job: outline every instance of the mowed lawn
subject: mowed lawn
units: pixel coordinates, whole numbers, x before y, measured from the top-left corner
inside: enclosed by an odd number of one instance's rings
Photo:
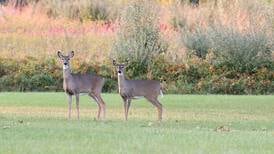
[[[164,107],[163,122],[157,122],[157,110],[149,103],[143,99],[133,101],[130,110],[128,121],[124,121],[123,106],[121,98],[116,94],[103,94],[103,98],[107,104],[107,112],[105,121],[99,121],[95,120],[97,109],[95,102],[91,100],[87,95],[80,97],[80,120],[76,120],[76,115],[75,102],[73,108],[72,119],[67,121],[67,100],[64,93],[5,93],[0,93],[0,153],[8,154],[11,153],[59,153],[130,153],[158,153],[156,154],[178,153],[274,153],[274,96],[243,96],[209,95],[205,96],[195,95],[166,95],[160,99]]]

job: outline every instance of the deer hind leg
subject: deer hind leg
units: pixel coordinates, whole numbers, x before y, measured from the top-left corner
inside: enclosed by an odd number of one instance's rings
[[[68,119],[71,119],[71,115],[72,105],[72,95],[68,95]]]
[[[100,119],[101,111],[101,106],[99,102],[99,98],[97,98],[97,96],[95,94],[91,93],[89,93],[89,96],[93,98],[97,104],[98,106],[97,119],[99,120]]]
[[[152,103],[157,109],[158,111],[158,120],[161,121],[162,119],[162,104],[158,101],[157,97],[155,98],[156,97],[153,98],[149,97],[145,97],[148,101]]]
[[[103,114],[102,117],[103,115],[103,119],[105,119],[106,110],[106,106],[105,103],[102,98],[100,94],[96,95],[97,100],[98,98],[99,106],[101,107],[102,111],[101,113]]]

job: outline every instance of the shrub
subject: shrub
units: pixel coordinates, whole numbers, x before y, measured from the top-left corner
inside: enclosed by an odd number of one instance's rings
[[[5,76],[1,76],[0,79],[0,91],[5,91],[16,90],[15,87],[16,84],[13,78],[13,76],[9,75],[3,75]]]
[[[211,48],[212,46],[210,43],[211,39],[210,41],[209,35],[211,35],[207,33],[207,31],[199,27],[198,27],[193,31],[185,30],[181,35],[182,41],[185,46],[189,51],[190,52],[192,52],[197,56],[201,58],[206,58],[206,56],[208,52]]]
[[[137,2],[133,2],[129,4],[129,5],[125,10],[122,15],[120,31],[118,33],[117,39],[114,44],[112,52],[112,56],[120,61],[124,61],[129,58],[130,64],[127,69],[129,76],[133,76],[136,77],[141,76],[147,73],[148,67],[151,61],[161,53],[165,52],[167,49],[167,44],[161,39],[160,34],[160,30],[158,26],[158,18],[156,12],[155,7],[152,2],[146,2],[143,0],[138,0]]]
[[[47,12],[48,16],[53,17],[59,17],[59,16],[73,19],[88,20],[94,20],[92,21],[99,20],[110,20],[110,7],[107,3],[106,0],[80,0],[76,1],[72,0],[61,1],[57,0],[47,0],[45,1],[40,1],[39,3],[45,7]]]
[[[228,69],[233,70],[239,72],[255,72],[259,68],[266,67],[271,68],[271,49],[273,45],[270,40],[271,40],[265,32],[258,29],[250,30],[246,32],[241,32],[231,27],[215,26],[210,29],[211,38],[212,42],[212,49],[216,57],[215,62],[214,60],[215,65],[223,67],[227,67]]]
[[[36,74],[34,75],[29,79],[30,83],[30,87],[32,91],[41,91],[47,89],[51,90],[52,88],[57,89],[56,86],[56,82],[52,76],[49,74],[44,73],[40,74]]]
[[[242,72],[255,72],[257,69],[265,67],[269,68],[273,68],[273,64],[271,56],[271,51],[274,47],[273,38],[273,34],[264,29],[255,28],[257,29],[250,28],[245,31],[241,31],[237,29],[230,26],[226,26],[215,24],[203,30],[200,30],[200,26],[193,31],[186,32],[181,34],[183,43],[187,48],[189,52],[194,54],[199,57],[205,59],[209,51],[212,51],[213,55],[209,60],[213,65],[217,67],[221,67],[229,71]]]

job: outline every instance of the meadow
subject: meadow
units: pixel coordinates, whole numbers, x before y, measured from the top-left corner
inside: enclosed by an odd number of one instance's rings
[[[80,96],[80,120],[76,120],[76,111],[74,106],[71,120],[67,120],[67,100],[64,93],[41,92],[33,93],[1,92],[0,95],[0,153],[77,153],[270,153],[274,153],[274,119],[273,115],[274,111],[274,96],[242,96],[220,95],[166,95],[160,99],[164,107],[164,114],[162,122],[157,122],[156,117],[157,113],[155,108],[144,99],[134,101],[130,110],[128,121],[124,121],[122,100],[118,94],[102,94],[107,104],[107,115],[104,121],[95,120],[97,109],[95,102],[90,100],[87,96]]]

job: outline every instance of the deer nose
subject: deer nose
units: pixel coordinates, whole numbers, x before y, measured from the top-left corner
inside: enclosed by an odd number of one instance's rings
[[[65,65],[69,64],[65,62],[64,65]]]
[[[118,73],[120,74],[121,72],[119,69]]]

